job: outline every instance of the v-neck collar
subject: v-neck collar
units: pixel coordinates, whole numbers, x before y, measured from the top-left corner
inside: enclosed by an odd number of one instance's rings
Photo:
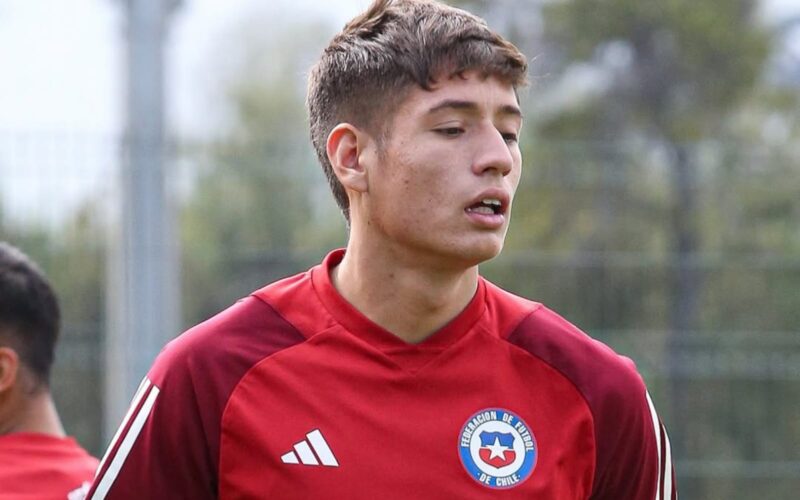
[[[395,361],[405,365],[409,362],[413,365],[420,366],[428,362],[424,359],[418,359],[412,362],[410,358],[420,357],[425,358],[437,354],[453,344],[470,331],[486,310],[485,297],[486,291],[483,279],[479,278],[476,293],[466,307],[453,319],[420,343],[413,344],[407,342],[369,319],[346,300],[335,288],[331,280],[331,270],[343,260],[345,249],[338,249],[328,254],[322,263],[312,269],[311,276],[313,286],[323,305],[338,323],[342,325],[347,331],[392,357],[400,356]]]

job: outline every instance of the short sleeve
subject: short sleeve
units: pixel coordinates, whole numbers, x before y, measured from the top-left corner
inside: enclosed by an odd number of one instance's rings
[[[101,463],[93,485],[87,498],[95,499],[188,498],[200,500],[216,498],[215,470],[197,396],[190,372],[184,364],[170,364],[170,358],[162,353],[162,357],[158,360],[140,386],[123,421]]]

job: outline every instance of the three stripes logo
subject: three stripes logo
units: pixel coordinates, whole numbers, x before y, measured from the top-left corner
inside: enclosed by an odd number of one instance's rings
[[[317,466],[338,467],[339,464],[330,448],[319,430],[315,429],[307,434],[305,439],[297,443],[293,446],[293,450],[288,452],[281,456],[281,462],[288,464],[300,464],[312,466]]]

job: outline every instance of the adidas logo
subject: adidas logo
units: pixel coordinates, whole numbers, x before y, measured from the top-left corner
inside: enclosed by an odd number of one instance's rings
[[[281,456],[281,462],[288,464],[299,464],[315,466],[321,465],[332,467],[338,467],[339,465],[330,448],[319,430],[316,429],[306,435],[306,439],[295,444],[292,451],[290,451]]]

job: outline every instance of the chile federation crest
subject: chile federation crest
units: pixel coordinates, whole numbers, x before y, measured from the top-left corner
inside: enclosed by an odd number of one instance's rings
[[[536,464],[538,449],[532,432],[528,426],[519,416],[505,409],[492,408],[481,410],[470,417],[461,429],[459,444],[459,454],[464,467],[471,477],[484,486],[494,489],[505,489],[517,486],[529,478]]]

